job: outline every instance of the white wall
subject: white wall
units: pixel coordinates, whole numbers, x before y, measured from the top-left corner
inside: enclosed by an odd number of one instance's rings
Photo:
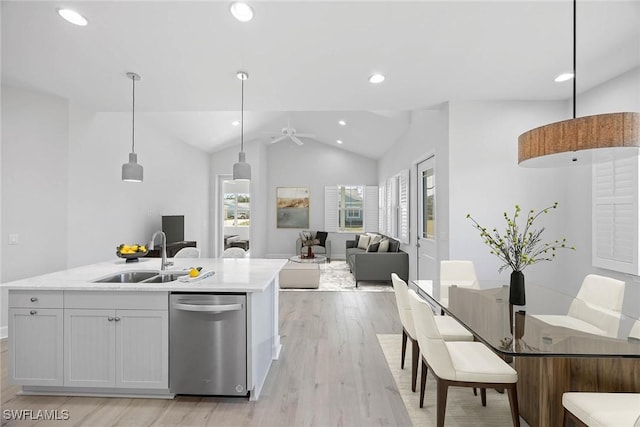
[[[266,227],[267,235],[266,256],[271,257],[289,257],[296,253],[295,243],[301,229],[287,229],[277,228],[276,199],[276,187],[308,187],[310,191],[310,209],[309,230],[325,230],[324,217],[324,194],[325,186],[334,185],[378,185],[377,162],[378,161],[311,140],[306,140],[302,147],[288,141],[270,145],[267,150],[267,159],[268,171],[267,175],[266,204],[261,208],[268,214]],[[332,258],[345,258],[345,241],[353,238],[354,233],[329,233],[328,237],[331,241]]]
[[[378,173],[380,182],[404,169],[410,169],[409,205],[410,219],[410,244],[402,244],[401,249],[408,253],[410,262],[409,279],[416,279],[416,262],[417,218],[416,211],[417,201],[416,174],[416,163],[424,159],[428,156],[435,155],[436,163],[435,173],[438,190],[438,199],[436,204],[438,223],[438,229],[443,231],[438,234],[438,252],[446,259],[449,250],[448,233],[448,157],[448,104],[443,104],[439,109],[412,111],[408,131],[383,155],[379,162]]]
[[[131,150],[131,113],[97,113],[72,103],[70,110],[69,141],[69,210],[68,266],[72,267],[114,258],[117,245],[121,243],[147,243],[154,232],[161,229],[161,215],[185,215],[185,240],[196,240],[203,257],[208,256],[209,244],[209,204],[208,155],[146,125],[143,120],[136,120],[136,150],[138,161],[144,168],[144,181],[140,183],[121,182],[121,164],[128,162],[128,154]]]

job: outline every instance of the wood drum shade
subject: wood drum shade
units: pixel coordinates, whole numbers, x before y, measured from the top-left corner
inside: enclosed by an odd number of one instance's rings
[[[640,113],[628,112],[621,112],[581,117],[545,125],[531,130],[520,135],[518,141],[518,162],[521,167],[552,167],[585,164],[637,155],[640,147]]]

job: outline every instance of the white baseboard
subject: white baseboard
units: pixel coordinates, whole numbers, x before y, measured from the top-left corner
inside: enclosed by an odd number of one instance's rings
[[[8,337],[8,327],[6,326],[4,327],[0,327],[0,339],[3,339]]]

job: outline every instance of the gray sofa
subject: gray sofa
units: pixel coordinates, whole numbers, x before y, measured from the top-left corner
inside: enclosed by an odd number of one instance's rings
[[[389,246],[390,252],[368,252],[364,249],[358,248],[356,244],[356,240],[347,240],[345,252],[347,262],[355,279],[357,288],[359,281],[391,281],[391,273],[395,273],[406,282],[408,279],[409,263],[409,258],[407,253],[399,249],[399,241],[389,238],[390,244]]]
[[[317,255],[322,255],[327,257],[327,262],[331,262],[331,241],[327,238],[325,242],[325,246],[315,245],[312,246],[312,252]],[[307,247],[302,248],[302,241],[299,236],[296,241],[296,255],[300,255],[301,249],[305,251],[307,250]],[[316,231],[311,231],[312,239],[316,239]]]

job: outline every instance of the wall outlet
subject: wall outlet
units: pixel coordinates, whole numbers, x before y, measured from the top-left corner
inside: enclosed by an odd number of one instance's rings
[[[19,242],[19,236],[17,233],[13,233],[8,235],[8,244],[11,245],[17,245]]]

